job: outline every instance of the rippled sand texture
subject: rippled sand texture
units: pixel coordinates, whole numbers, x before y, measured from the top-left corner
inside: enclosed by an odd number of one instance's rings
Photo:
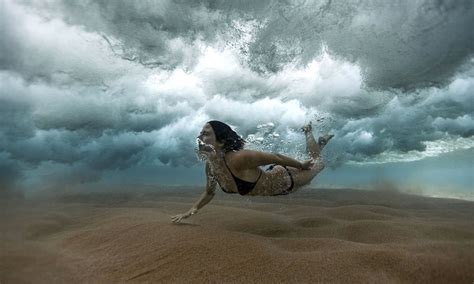
[[[126,281],[141,282],[247,283],[251,282],[270,283],[280,282],[305,283],[318,281],[355,283],[378,282],[473,283],[474,277],[474,202],[427,198],[390,192],[347,190],[325,190],[307,189],[289,196],[244,198],[219,192],[213,201],[196,215],[179,225],[170,223],[170,216],[186,211],[198,197],[200,190],[196,188],[184,188],[160,193],[119,193],[71,194],[58,197],[54,200],[2,201],[0,269],[0,283],[106,282],[113,283]]]

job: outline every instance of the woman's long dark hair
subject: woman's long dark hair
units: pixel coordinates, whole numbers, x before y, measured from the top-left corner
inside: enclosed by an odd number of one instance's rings
[[[245,140],[240,137],[229,125],[220,121],[213,120],[208,122],[212,127],[216,137],[217,142],[223,143],[223,148],[224,152],[237,151],[243,149],[245,142]]]

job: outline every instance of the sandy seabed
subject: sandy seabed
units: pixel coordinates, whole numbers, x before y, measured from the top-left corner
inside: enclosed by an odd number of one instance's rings
[[[171,216],[188,210],[200,195],[202,189],[188,187],[129,191],[75,192],[19,200],[7,199],[1,200],[1,221],[0,283],[107,283],[130,282],[169,283],[310,283],[318,282],[373,283],[474,283],[474,202],[423,197],[387,191],[305,189],[287,196],[265,197],[245,197],[219,192],[213,200],[197,214],[178,225],[171,223]]]

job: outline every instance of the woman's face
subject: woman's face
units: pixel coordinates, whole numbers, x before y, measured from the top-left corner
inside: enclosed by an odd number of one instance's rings
[[[213,146],[217,149],[218,147],[219,149],[222,147],[222,143],[217,142],[215,134],[213,130],[213,129],[209,123],[206,123],[202,129],[199,136],[197,137],[200,139],[206,144],[212,145]]]

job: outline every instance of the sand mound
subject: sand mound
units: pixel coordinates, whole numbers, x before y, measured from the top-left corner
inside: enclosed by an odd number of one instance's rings
[[[199,195],[185,197],[151,194],[134,196],[127,201],[122,194],[109,200],[103,195],[71,196],[51,202],[6,206],[1,226],[7,229],[1,240],[5,247],[0,254],[0,274],[2,283],[21,282],[50,283],[55,282],[112,283],[128,281],[145,282],[262,282],[266,283],[283,282],[295,283],[322,282],[413,282],[470,283],[474,277],[474,203],[453,200],[433,199],[396,194],[396,198],[388,200],[386,195],[375,192],[322,190],[312,194],[296,194],[290,198],[256,198],[251,201],[236,197],[216,196],[216,200],[181,225],[170,223],[170,216],[187,210]]]
[[[325,226],[329,226],[334,224],[338,222],[334,220],[335,219],[320,217],[306,217],[295,220],[294,223],[295,225],[300,226],[306,228],[316,228]]]

